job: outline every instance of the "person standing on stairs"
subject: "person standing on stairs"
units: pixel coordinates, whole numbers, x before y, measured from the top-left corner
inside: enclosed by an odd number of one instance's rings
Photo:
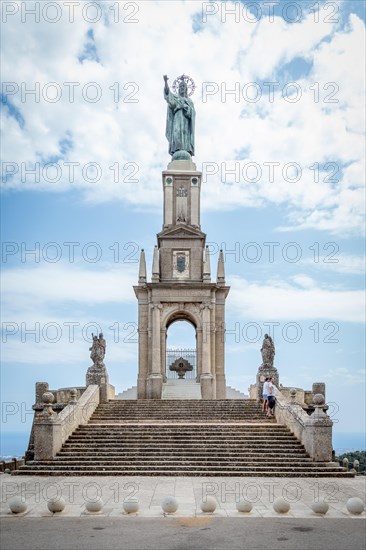
[[[263,399],[262,412],[267,413],[268,411],[268,394],[269,378],[267,377],[263,385],[262,396]]]
[[[276,399],[275,398],[277,389],[275,385],[273,383],[273,379],[269,378],[268,386],[268,390],[267,397],[268,403],[267,416],[274,416],[274,411],[275,403]]]

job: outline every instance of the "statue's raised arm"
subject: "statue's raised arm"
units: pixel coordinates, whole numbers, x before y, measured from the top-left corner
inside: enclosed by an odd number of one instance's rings
[[[172,156],[172,160],[187,159],[194,155],[195,110],[193,102],[188,96],[188,84],[194,91],[194,84],[191,78],[185,75],[178,77],[173,84],[173,90],[178,90],[178,94],[174,94],[169,88],[168,81],[168,76],[164,74],[163,78],[165,83],[164,90],[164,97],[167,102],[166,137],[169,143],[169,152]]]

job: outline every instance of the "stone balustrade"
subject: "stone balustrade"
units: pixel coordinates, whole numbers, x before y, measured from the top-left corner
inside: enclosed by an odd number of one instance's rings
[[[332,462],[332,429],[333,423],[329,416],[324,412],[325,402],[324,395],[320,394],[313,395],[313,404],[314,410],[310,416],[296,400],[297,392],[295,388],[290,392],[290,397],[286,397],[281,391],[277,390],[276,397],[275,415],[278,422],[287,426],[290,430],[303,444],[308,454],[312,457],[313,461],[320,462]]]
[[[98,385],[89,385],[78,400],[76,400],[78,392],[70,390],[70,403],[58,414],[52,409],[52,405],[54,398],[52,392],[46,392],[42,395],[44,406],[43,411],[36,414],[33,427],[34,431],[34,460],[51,460],[61,448],[63,444],[79,425],[87,422],[100,402],[100,389]]]

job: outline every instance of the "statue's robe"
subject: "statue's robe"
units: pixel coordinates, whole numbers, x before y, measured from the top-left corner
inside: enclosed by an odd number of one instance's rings
[[[169,152],[172,156],[176,151],[183,150],[188,152],[193,156],[194,152],[195,111],[194,104],[190,98],[173,94],[170,90],[166,93],[164,89],[164,97],[168,104],[167,111],[166,130],[166,134],[169,144]]]

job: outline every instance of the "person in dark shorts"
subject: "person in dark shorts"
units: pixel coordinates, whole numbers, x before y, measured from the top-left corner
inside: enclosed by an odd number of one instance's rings
[[[268,390],[268,398],[267,396],[268,402],[268,409],[267,416],[274,416],[275,398],[276,388],[274,384],[273,383],[272,378],[269,379]]]

